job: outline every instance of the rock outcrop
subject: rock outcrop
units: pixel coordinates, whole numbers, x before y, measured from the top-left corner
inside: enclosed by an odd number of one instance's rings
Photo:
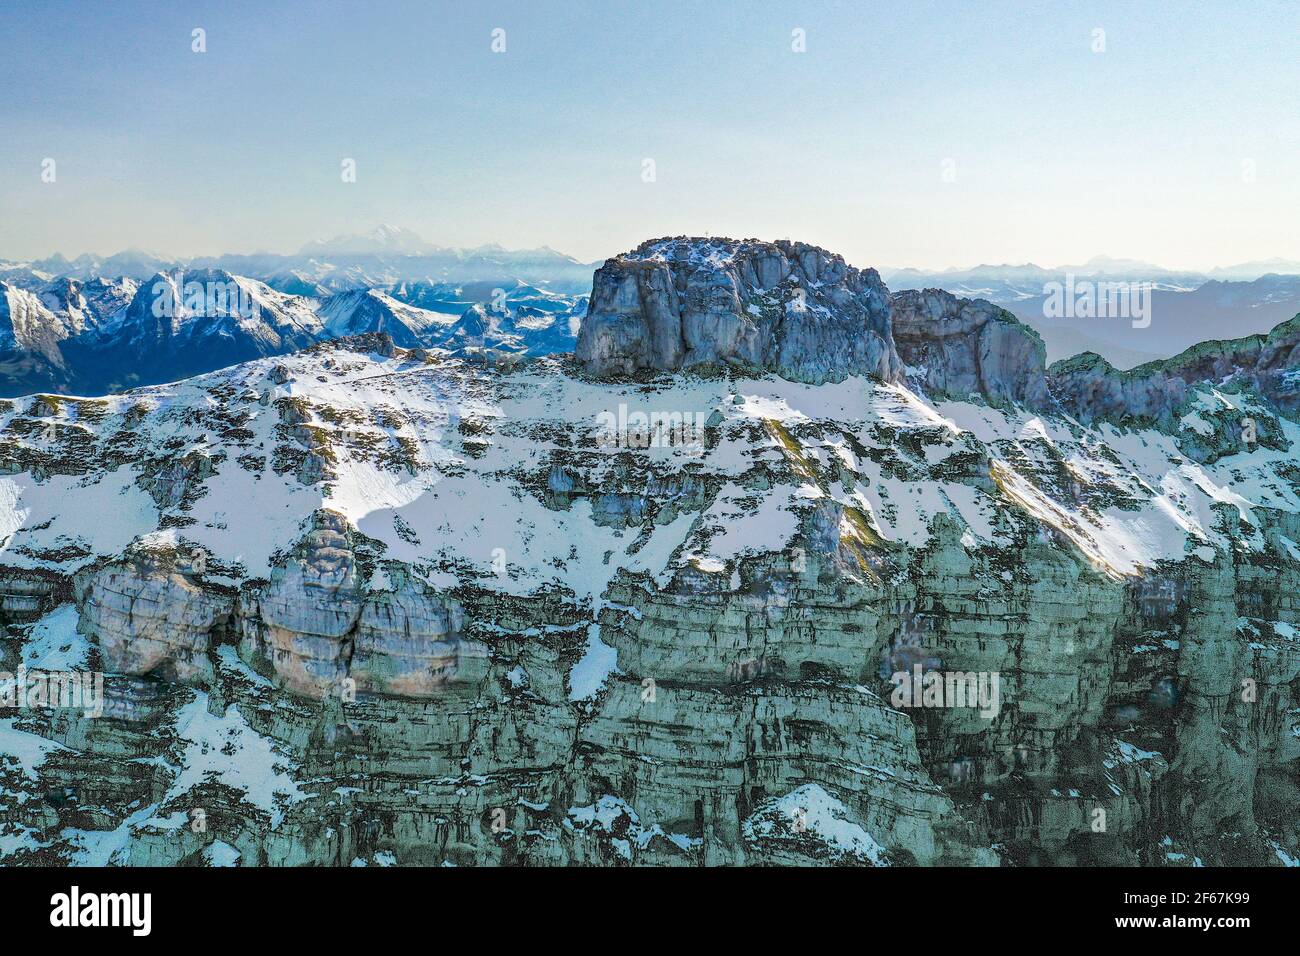
[[[848,267],[842,258],[801,243],[676,238],[647,242],[632,252],[607,261],[596,274],[588,313],[579,335],[575,354],[586,370],[597,375],[631,375],[643,371],[668,371],[719,363],[772,372],[793,381],[816,383],[840,381],[850,375],[868,375],[882,381],[898,381],[907,367],[934,397],[977,398],[996,404],[1012,401],[1043,407],[1049,402],[1045,373],[1045,348],[1040,337],[1007,311],[982,300],[961,299],[941,290],[907,291],[890,295],[875,270]]]
[[[1041,408],[1048,400],[1045,372],[1045,346],[1040,336],[1007,311],[984,300],[961,299],[940,289],[902,291],[891,296],[893,339],[900,358],[916,373],[927,393],[935,397],[967,398],[974,393],[996,404],[1014,400]]]
[[[1071,413],[1086,422],[1105,420],[1117,422],[1153,423],[1169,428],[1198,386],[1231,384],[1233,392],[1245,387],[1260,394],[1279,410],[1293,415],[1300,407],[1300,320],[1299,315],[1263,335],[1202,343],[1169,359],[1148,363],[1127,371],[1118,370],[1096,353],[1088,352],[1055,363],[1048,369],[1053,392]]]
[[[576,356],[591,373],[629,375],[644,370],[666,372],[715,362],[775,372],[789,380],[816,383],[841,380],[850,375],[870,375],[886,381],[897,380],[901,368],[890,335],[888,292],[875,270],[850,268],[841,257],[802,242],[679,238],[646,242],[630,253],[607,260],[595,275],[589,309],[577,339]]]
[[[209,657],[213,632],[229,618],[233,603],[232,596],[205,588],[195,579],[193,559],[168,550],[141,549],[119,562],[113,562],[86,576],[78,589],[82,628],[97,645],[108,669],[127,675],[157,675],[183,684],[212,675]]]
[[[347,520],[337,513],[325,509],[312,516],[310,529],[283,563],[274,568],[270,583],[244,599],[245,608],[241,616],[245,653],[251,658],[266,661],[287,688],[302,695],[317,698],[339,693],[353,650],[353,636],[365,598],[364,573],[360,571]]]

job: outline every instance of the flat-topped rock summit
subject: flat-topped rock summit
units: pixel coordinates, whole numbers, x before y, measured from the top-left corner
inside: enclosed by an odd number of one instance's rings
[[[983,299],[967,299],[937,288],[890,293],[875,269],[852,267],[839,255],[802,241],[675,237],[646,241],[630,252],[608,259],[595,273],[589,307],[577,339],[575,357],[588,374],[607,379],[723,364],[807,384],[825,384],[860,375],[887,383],[905,383],[934,399],[978,399],[993,405],[1020,404],[1044,413],[1077,415],[1081,421],[1139,421],[1174,430],[1202,385],[1232,381],[1288,415],[1297,406],[1296,363],[1292,356],[1300,317],[1280,325],[1270,333],[1226,342],[1206,342],[1169,359],[1120,373],[1098,356],[1085,354],[1046,367],[1046,350],[1040,334],[1006,310]],[[1201,452],[1216,455],[1219,442]]]
[[[607,260],[595,274],[589,310],[578,338],[576,356],[589,372],[599,375],[629,375],[644,371],[671,371],[719,362],[773,373],[793,381],[818,384],[863,374],[885,382],[901,382],[910,373],[934,392],[964,397],[975,392],[994,402],[1009,400],[1040,404],[1047,400],[1042,340],[1007,311],[981,300],[967,300],[939,290],[891,294],[874,269],[849,266],[842,256],[803,242],[676,237],[648,241],[630,252]]]
[[[591,303],[577,340],[576,357],[595,374],[632,374],[642,370],[667,371],[711,363],[737,364],[776,373],[790,380],[813,383],[842,380],[850,375],[865,374],[889,381],[901,378],[903,366],[893,346],[890,327],[888,291],[875,270],[853,268],[840,256],[806,243],[680,237],[648,241],[629,253],[608,259],[594,275]]]

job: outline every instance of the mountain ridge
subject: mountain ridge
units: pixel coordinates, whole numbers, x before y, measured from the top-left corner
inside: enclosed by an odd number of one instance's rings
[[[1300,481],[1294,454],[1300,426],[1283,416],[1251,443],[1232,430],[1231,414],[1264,414],[1249,395],[1203,384],[1196,417],[1119,425],[933,389],[904,368],[902,381],[857,374],[810,384],[735,362],[595,375],[569,354],[498,364],[480,349],[459,355],[399,347],[373,332],[101,399],[33,398],[0,403],[0,606],[8,622],[0,653],[33,669],[52,657],[105,671],[106,734],[76,712],[36,710],[0,721],[0,743],[21,765],[0,770],[0,795],[22,815],[0,820],[0,854],[13,863],[172,864],[196,859],[219,841],[247,865],[367,862],[566,865],[770,864],[949,865],[1271,863],[1297,858],[1295,763],[1300,751]],[[954,393],[989,376],[982,343],[1034,339],[999,310],[939,293],[905,295],[906,325],[938,323],[953,334],[923,339]],[[913,709],[890,682],[914,665],[999,679],[998,706]],[[670,410],[696,427],[647,444],[634,420]],[[764,248],[715,270],[729,278],[790,260]],[[802,248],[798,276],[843,277],[836,265]],[[193,806],[205,807],[205,829],[177,825]],[[1256,681],[1258,700],[1242,702],[1242,679]],[[668,261],[642,267],[663,278]]]

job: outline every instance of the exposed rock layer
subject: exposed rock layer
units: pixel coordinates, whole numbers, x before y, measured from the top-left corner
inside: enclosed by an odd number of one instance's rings
[[[871,277],[795,245],[740,249],[705,268],[719,246],[645,247],[645,259],[611,267],[608,304],[628,280],[627,312],[598,314],[588,349],[633,330],[630,373],[667,361],[723,367],[653,382],[590,381],[556,359],[508,370],[376,343],[326,347],[159,389],[90,403],[40,401],[4,408],[0,434],[12,515],[2,555],[0,670],[47,658],[108,673],[104,717],[44,708],[0,712],[14,758],[0,763],[0,836],[9,862],[562,864],[1275,863],[1296,858],[1300,801],[1300,478],[1291,455],[1300,431],[1263,388],[1251,394],[1273,437],[1232,447],[1213,423],[1164,417],[1163,429],[1092,429],[1019,403],[1042,402],[1034,341],[980,305],[923,293],[899,299],[901,353],[941,370],[922,397],[907,389]],[[863,323],[881,319],[880,352],[814,354],[812,340],[732,306],[731,292],[812,287],[810,312],[842,292]],[[598,423],[619,408],[677,409],[703,424],[690,443],[646,446],[608,439]],[[987,707],[899,698],[895,677],[913,669],[998,678]],[[688,299],[694,327],[722,330],[706,349],[653,302],[670,292]],[[1209,402],[1219,380],[1188,390],[1187,401]],[[650,335],[650,320],[674,326],[683,339]],[[74,510],[108,501],[99,523]],[[779,373],[746,377],[738,363]]]
[[[775,372],[797,382],[841,381],[846,375],[869,374],[888,381],[898,377],[899,365],[890,334],[888,292],[875,270],[850,268],[841,257],[807,244],[787,241],[662,239],[646,243],[630,253],[607,261],[596,273],[589,310],[577,340],[576,356],[594,374],[632,374],[641,370],[668,371],[709,363],[732,363]]]
[[[1046,348],[1036,332],[1019,322],[1012,314],[983,300],[964,300],[940,290],[897,292],[890,298],[894,343],[904,364],[916,369],[928,394],[963,398],[975,393],[993,402],[1016,401],[1042,407],[1048,400],[1044,371]]]

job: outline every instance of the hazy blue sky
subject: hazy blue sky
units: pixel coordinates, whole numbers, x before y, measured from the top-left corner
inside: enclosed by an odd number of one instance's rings
[[[1052,265],[1105,253],[1191,268],[1273,256],[1300,257],[1300,3],[859,2],[855,3],[600,2],[114,3],[0,2],[0,258],[138,247],[182,255],[298,248],[304,241],[392,222],[442,244],[550,245],[588,260],[615,254],[650,236],[683,233],[806,239],[844,253],[854,264],[938,266],[1029,260]],[[206,29],[207,53],[191,52],[191,30]],[[340,162],[356,159],[357,183],[341,182]],[[506,30],[506,53],[491,52],[491,30]],[[56,160],[56,183],[40,181],[44,158]],[[791,51],[793,29],[806,30],[806,53]],[[642,182],[645,158],[656,161],[656,182]],[[1105,29],[1106,52],[1092,52],[1096,28]],[[944,182],[945,159],[955,162],[956,181]]]

